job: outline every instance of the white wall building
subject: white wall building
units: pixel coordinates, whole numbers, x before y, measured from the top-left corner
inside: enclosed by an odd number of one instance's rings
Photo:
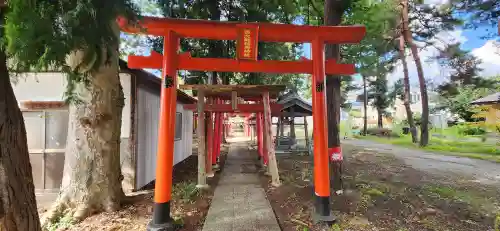
[[[25,73],[19,76],[19,81],[13,86],[16,97],[21,105],[26,126],[30,159],[33,171],[35,187],[37,191],[57,191],[61,185],[64,163],[64,154],[67,140],[68,118],[68,108],[63,101],[63,96],[66,86],[66,79],[63,73],[57,72],[44,72],[42,73]],[[127,68],[126,63],[120,60],[120,81],[124,91],[125,103],[122,116],[121,137],[121,162],[124,178],[123,185],[125,190],[136,190],[146,185],[155,179],[157,141],[160,104],[161,79],[143,70],[134,70]],[[182,105],[196,103],[196,99],[178,90],[176,125],[174,164],[181,162],[192,154],[193,133],[193,111],[184,110]],[[25,107],[27,101],[43,106],[35,109]]]

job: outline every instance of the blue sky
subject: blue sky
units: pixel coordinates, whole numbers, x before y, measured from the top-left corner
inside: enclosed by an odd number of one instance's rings
[[[490,34],[494,31],[496,31],[496,27],[493,28],[489,26],[483,26],[473,30],[474,29],[463,30],[462,35],[468,40],[463,43],[461,47],[466,50],[471,50],[482,47],[488,40],[481,38]]]
[[[496,27],[484,26],[483,26],[476,29],[465,29],[457,26],[457,30],[461,30],[462,31],[461,35],[465,37],[467,39],[466,41],[462,43],[461,48],[467,50],[471,51],[474,49],[479,48],[485,45],[485,44],[488,40],[483,38],[483,37],[488,35],[495,31],[496,31]],[[308,44],[310,43],[304,44],[302,52],[303,52],[306,57],[310,58],[310,44]]]

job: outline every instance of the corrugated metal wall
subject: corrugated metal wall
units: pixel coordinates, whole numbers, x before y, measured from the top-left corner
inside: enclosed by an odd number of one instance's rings
[[[136,112],[137,126],[137,161],[136,184],[137,189],[141,188],[155,179],[157,146],[158,137],[158,128],[160,104],[160,95],[159,91],[148,88],[146,86],[140,85],[138,88]],[[180,103],[177,104],[177,112],[182,114],[182,139],[175,141],[174,150],[174,165],[189,157],[192,153],[192,143],[193,115],[191,111],[185,111]]]

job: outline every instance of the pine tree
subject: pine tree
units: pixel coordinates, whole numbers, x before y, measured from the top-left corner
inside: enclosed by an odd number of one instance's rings
[[[433,37],[438,33],[444,30],[450,30],[462,22],[454,18],[450,8],[444,8],[430,7],[426,5],[422,5],[420,1],[400,0],[400,7],[401,17],[400,24],[396,31],[396,36],[404,38],[404,43],[409,47],[417,69],[417,72],[420,88],[422,108],[422,121],[420,141],[420,146],[426,146],[429,141],[429,131],[428,126],[429,122],[429,112],[427,86],[421,60],[420,61],[419,48],[415,42],[416,41],[422,42],[429,44],[429,39]]]
[[[475,121],[475,118],[473,118],[474,112],[470,109],[470,105],[466,104],[472,99],[465,99],[471,94],[467,93],[479,89],[495,89],[498,82],[493,79],[484,79],[479,74],[482,70],[479,66],[482,62],[469,52],[462,50],[459,43],[449,45],[436,57],[440,64],[452,70],[451,71],[448,77],[448,81],[438,86],[437,90],[441,98],[441,104],[437,109],[449,109],[452,113],[457,114],[466,121]],[[462,95],[468,95],[465,97]]]
[[[370,84],[371,86],[368,92],[368,99],[372,99],[371,105],[377,110],[378,118],[378,127],[383,129],[383,117],[391,116],[387,110],[393,103],[393,98],[392,98],[388,89],[386,73],[381,72]]]
[[[14,70],[20,72],[28,70],[61,70],[67,74],[67,98],[70,105],[70,121],[63,179],[60,194],[49,214],[43,221],[45,225],[57,221],[60,217],[68,215],[79,220],[99,211],[113,211],[119,208],[124,195],[121,184],[122,178],[119,159],[121,113],[124,103],[123,95],[118,74],[118,53],[119,31],[116,21],[117,15],[123,15],[133,20],[136,11],[128,0],[103,1],[99,0],[81,1],[74,0],[62,1],[41,0],[37,1],[11,0],[9,4],[10,9],[6,19],[6,29],[7,51],[14,61]]]

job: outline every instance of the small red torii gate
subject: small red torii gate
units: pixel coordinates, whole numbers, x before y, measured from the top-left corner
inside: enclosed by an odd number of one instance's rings
[[[206,104],[205,107],[205,111],[216,112],[221,112],[232,113],[230,112],[246,113],[263,112],[264,110],[264,105],[259,103],[260,104],[238,104],[236,109],[232,109],[232,105],[228,104]],[[283,105],[274,103],[270,103],[271,111],[274,114],[278,114],[283,109]],[[184,105],[184,109],[189,110],[193,110],[193,111],[197,109],[197,105],[195,104],[186,104],[188,105]]]
[[[153,219],[148,226],[148,230],[172,230],[172,219],[170,215],[170,208],[174,143],[175,119],[176,103],[177,70],[186,70],[240,72],[297,73],[312,74],[313,123],[314,145],[314,177],[315,205],[314,216],[319,220],[330,221],[332,218],[330,208],[329,155],[327,144],[327,132],[325,84],[325,74],[342,75],[355,74],[354,64],[339,64],[333,59],[325,60],[324,47],[325,43],[334,44],[359,43],[362,39],[366,31],[364,26],[313,26],[261,23],[239,23],[199,20],[194,20],[148,17],[141,17],[139,24],[131,23],[123,17],[117,20],[123,32],[147,34],[164,37],[164,43],[163,56],[153,52],[150,57],[130,56],[128,62],[130,68],[162,68],[162,74],[161,107],[160,114],[154,207]],[[236,40],[238,45],[237,59],[203,58],[193,58],[188,53],[178,54],[180,38],[190,38],[220,40]],[[311,43],[312,60],[286,61],[279,61],[257,60],[258,41],[279,42]]]
[[[207,187],[206,177],[214,177],[214,169],[218,168],[217,158],[220,153],[220,140],[218,136],[221,132],[216,130],[220,128],[220,118],[221,112],[240,114],[245,116],[245,121],[244,130],[246,135],[250,136],[247,121],[250,113],[255,113],[263,119],[258,124],[263,131],[258,142],[259,157],[262,162],[262,167],[266,169],[267,174],[271,176],[271,184],[278,187],[280,183],[278,168],[272,143],[271,118],[273,108],[278,113],[284,106],[277,104],[271,104],[271,100],[276,100],[280,92],[282,92],[286,89],[286,85],[179,85],[180,89],[197,91],[198,101],[196,106],[198,117],[197,116],[198,125],[197,129],[198,139],[198,182],[197,187],[202,188]],[[184,108],[192,109],[195,105],[185,105]],[[208,122],[205,127],[204,118],[208,117]],[[205,99],[209,103],[209,107],[206,106]],[[242,100],[247,100],[247,104],[242,103]],[[223,104],[225,100],[231,104]],[[216,118],[214,122],[213,118],[214,114]],[[253,102],[248,102],[250,98]]]

